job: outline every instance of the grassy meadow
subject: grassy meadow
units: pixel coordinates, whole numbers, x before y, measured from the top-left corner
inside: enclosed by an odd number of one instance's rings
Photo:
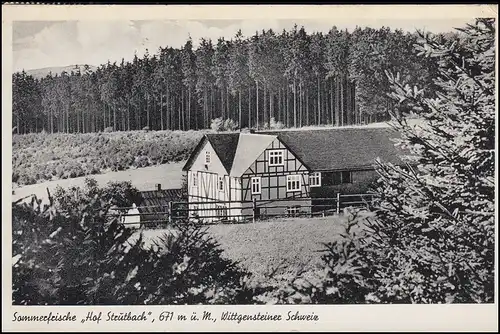
[[[342,222],[346,219],[341,215],[321,218],[306,218],[280,219],[243,224],[224,224],[207,226],[207,231],[219,244],[227,258],[239,262],[241,266],[247,269],[258,279],[267,279],[268,275],[274,272],[277,279],[288,279],[293,277],[298,270],[311,270],[321,261],[321,252],[324,248],[323,243],[332,242],[342,231]],[[168,230],[142,230],[145,246],[151,245],[165,233],[172,233]],[[139,237],[139,230],[134,237]]]

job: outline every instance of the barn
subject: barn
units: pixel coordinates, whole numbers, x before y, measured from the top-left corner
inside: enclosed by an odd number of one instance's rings
[[[139,228],[147,224],[150,227],[169,221],[169,205],[173,202],[180,202],[185,201],[182,189],[162,189],[160,184],[157,185],[155,190],[141,191],[139,199],[137,203],[133,203],[132,207],[128,209],[126,213],[122,218],[122,223],[129,227],[135,228]]]
[[[366,192],[377,177],[375,169],[375,159],[379,158],[383,161],[402,165],[402,151],[395,146],[393,140],[399,135],[390,127],[371,128],[367,127],[346,127],[308,130],[293,130],[206,134],[197,145],[183,168],[187,175],[189,208],[207,221],[216,220],[237,220],[252,213],[253,200],[258,201],[258,215],[299,212],[306,213],[314,209],[314,198],[333,197],[338,193],[355,194]],[[275,204],[276,199],[280,201],[279,209]]]

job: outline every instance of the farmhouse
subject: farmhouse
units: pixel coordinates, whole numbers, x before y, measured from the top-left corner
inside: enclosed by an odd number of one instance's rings
[[[133,203],[132,207],[127,210],[125,215],[122,218],[122,223],[126,224],[129,227],[138,228],[145,224],[153,225],[161,222],[165,222],[169,220],[169,207],[170,203],[184,200],[182,193],[182,189],[161,189],[161,185],[158,183],[156,190],[140,191],[140,199],[137,203]]]
[[[288,214],[298,211],[307,213],[314,209],[314,198],[333,197],[338,193],[347,194],[357,194],[366,192],[377,177],[374,166],[376,157],[386,162],[401,164],[401,152],[391,139],[397,137],[397,133],[390,128],[347,127],[326,129],[304,130],[267,131],[248,133],[229,133],[207,134],[201,139],[182,169],[187,172],[189,208],[206,221],[244,218],[252,215],[252,201],[256,200],[259,204],[257,214]],[[273,201],[280,199],[279,209]]]

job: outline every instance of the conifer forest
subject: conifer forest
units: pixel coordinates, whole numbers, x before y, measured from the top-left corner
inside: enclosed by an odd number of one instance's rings
[[[201,39],[195,49],[193,40],[188,39],[181,48],[162,47],[151,55],[148,50],[143,57],[134,56],[133,60],[101,64],[95,71],[89,66],[40,78],[35,78],[24,71],[13,73],[13,132],[19,134],[39,132],[58,133],[84,133],[105,131],[158,130],[192,130],[209,128],[213,119],[233,120],[240,128],[266,128],[274,121],[282,123],[284,127],[298,127],[320,125],[334,125],[338,126],[387,120],[395,105],[387,95],[390,86],[385,71],[397,73],[411,85],[416,84],[432,94],[432,78],[436,71],[436,64],[428,58],[418,56],[413,46],[420,38],[417,32],[410,33],[388,28],[356,28],[351,32],[333,27],[327,34],[318,32],[309,33],[302,27],[296,26],[289,31],[263,30],[245,38],[239,30],[231,40],[220,38],[216,41]],[[437,35],[444,44],[453,39],[454,33]]]

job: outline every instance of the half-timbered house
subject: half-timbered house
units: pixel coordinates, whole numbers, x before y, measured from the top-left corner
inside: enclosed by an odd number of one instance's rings
[[[343,128],[303,130],[265,131],[249,133],[221,133],[205,135],[194,150],[183,168],[187,173],[189,206],[192,213],[205,220],[235,220],[253,215],[253,200],[257,201],[257,215],[278,214],[308,213],[314,205],[314,198],[325,197],[333,197],[340,192],[344,194],[366,192],[371,184],[377,177],[374,166],[376,158],[396,164],[401,164],[401,153],[392,140],[397,134],[390,128],[375,128],[353,127]],[[279,208],[275,202],[279,199]]]

